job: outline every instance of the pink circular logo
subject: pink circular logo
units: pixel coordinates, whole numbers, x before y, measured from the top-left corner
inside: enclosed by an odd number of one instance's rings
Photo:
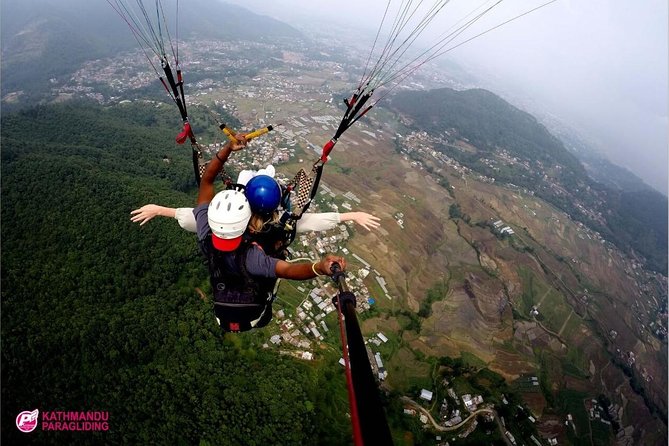
[[[35,409],[34,411],[23,411],[19,413],[16,419],[16,425],[19,430],[25,433],[32,432],[37,427],[39,410]]]

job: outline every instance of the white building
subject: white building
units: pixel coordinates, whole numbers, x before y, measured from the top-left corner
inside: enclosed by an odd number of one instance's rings
[[[386,379],[387,375],[387,373],[383,365],[382,359],[381,358],[380,353],[377,352],[374,356],[377,364],[378,370],[378,376],[380,381],[382,381]]]
[[[313,335],[318,339],[321,339],[322,337],[320,333],[317,328],[313,327],[310,330]]]
[[[421,389],[421,391],[420,398],[423,399],[427,401],[431,401],[433,397],[433,392],[430,391],[425,389]]]

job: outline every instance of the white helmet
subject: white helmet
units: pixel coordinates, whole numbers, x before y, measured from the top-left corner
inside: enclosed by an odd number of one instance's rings
[[[212,233],[212,242],[215,248],[222,251],[233,251],[238,247],[242,239],[242,235],[246,229],[251,216],[251,209],[247,199],[243,192],[236,190],[224,190],[215,195],[208,208],[208,220]]]

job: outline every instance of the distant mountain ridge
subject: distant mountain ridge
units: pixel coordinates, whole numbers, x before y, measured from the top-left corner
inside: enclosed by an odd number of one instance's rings
[[[513,106],[498,96],[484,89],[474,89],[459,91],[447,88],[428,91],[399,92],[392,100],[391,106],[402,113],[409,114],[421,129],[434,133],[441,133],[449,129],[456,129],[460,136],[466,138],[476,147],[484,152],[491,153],[498,149],[504,149],[515,155],[532,161],[553,162],[567,166],[580,176],[585,170],[576,157],[564,148],[563,144],[531,115]]]
[[[129,28],[107,2],[80,0],[65,2],[45,0],[28,0],[23,2],[14,1],[3,2],[1,18],[2,60],[2,96],[15,91],[23,90],[37,96],[49,89],[49,79],[67,75],[75,71],[83,61],[105,57],[137,46]],[[193,38],[233,40],[304,39],[303,35],[290,25],[236,6],[215,1],[194,0],[181,4],[178,13],[180,40]],[[166,10],[165,15],[176,19],[177,13]]]
[[[667,274],[667,225],[668,205],[667,198],[649,187],[639,187],[640,182],[617,183],[609,177],[605,183],[592,178],[575,153],[566,149],[564,144],[531,115],[515,107],[489,91],[478,89],[460,91],[444,88],[427,91],[406,91],[396,94],[390,103],[390,107],[400,113],[414,130],[427,132],[442,142],[434,147],[485,176],[526,188],[569,214],[574,219],[582,222],[629,253],[641,253],[652,270]],[[476,153],[453,149],[455,141],[466,141],[476,149]],[[502,152],[519,159],[519,163],[509,164]]]
[[[609,187],[627,192],[648,191],[654,189],[647,184],[640,178],[629,170],[624,167],[614,164],[589,146],[578,137],[561,128],[559,129],[558,137],[573,154],[581,161],[589,175],[592,179]]]

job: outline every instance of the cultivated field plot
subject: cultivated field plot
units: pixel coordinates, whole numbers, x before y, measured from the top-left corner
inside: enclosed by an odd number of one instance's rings
[[[583,335],[589,332],[589,330],[584,324],[580,318],[574,313],[570,313],[570,317],[568,319],[562,327],[561,332],[561,336],[568,340],[576,340],[583,339]]]
[[[557,291],[551,290],[542,301],[538,309],[539,313],[544,315],[544,319],[542,323],[551,330],[558,334],[561,330],[563,325],[567,320],[572,312],[571,308],[567,303],[563,295],[559,294]]]
[[[569,324],[573,311],[562,294],[561,294],[551,286],[542,281],[531,271],[523,267],[519,268],[519,275],[523,283],[523,292],[521,302],[521,306],[523,314],[530,318],[530,312],[534,306],[540,312],[537,318],[543,325],[556,334],[563,330],[565,323]]]
[[[278,297],[276,301],[276,308],[283,308],[293,314],[295,314],[296,307],[302,303],[309,294],[305,291],[301,291],[296,288],[299,286],[306,290],[311,290],[315,286],[308,282],[298,282],[286,280],[282,280],[278,290]]]
[[[574,444],[583,445],[590,444],[590,425],[589,416],[584,404],[585,399],[590,398],[587,394],[571,390],[562,390],[557,397],[557,405],[566,413],[571,414],[574,423],[569,423],[566,430],[568,438],[570,438]]]
[[[518,274],[522,283],[522,294],[520,304],[520,309],[522,314],[527,317],[530,317],[530,312],[534,306],[543,302],[543,299],[552,291],[551,287],[539,278],[536,275],[533,271],[525,267],[518,267]]]
[[[404,392],[408,392],[412,387],[427,388],[431,388],[433,384],[431,376],[431,365],[427,363],[417,360],[416,355],[409,348],[403,347],[386,363],[386,369],[388,372],[387,383],[394,389]]]

